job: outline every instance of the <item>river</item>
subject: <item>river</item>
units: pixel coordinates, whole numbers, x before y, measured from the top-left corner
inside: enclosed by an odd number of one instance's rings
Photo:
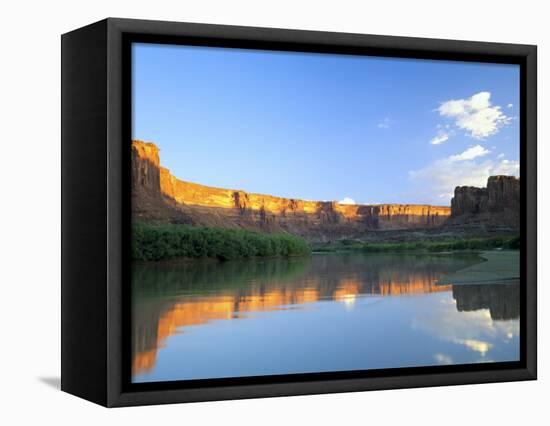
[[[519,360],[519,285],[436,285],[439,277],[482,261],[475,255],[416,255],[333,253],[286,259],[259,259],[225,262],[206,261],[184,262],[136,263],[132,267],[132,382],[146,382],[390,368]]]

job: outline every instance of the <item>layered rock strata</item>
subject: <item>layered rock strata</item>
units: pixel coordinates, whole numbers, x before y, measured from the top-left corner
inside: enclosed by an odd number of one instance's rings
[[[284,231],[303,236],[311,240],[328,240],[336,238],[353,238],[366,231],[427,228],[433,228],[442,225],[451,213],[450,207],[407,204],[353,205],[322,201],[310,201],[250,193],[240,190],[215,188],[181,180],[172,175],[169,170],[160,165],[159,150],[154,144],[135,140],[132,144],[132,209],[135,220],[174,223],[185,223],[203,226],[216,226],[275,232]]]
[[[449,223],[484,223],[490,225],[500,225],[518,229],[519,225],[520,199],[520,179],[514,176],[507,176],[499,175],[489,177],[486,188],[482,188],[467,186],[460,186],[455,188],[454,196],[451,201],[451,213],[452,219]]]

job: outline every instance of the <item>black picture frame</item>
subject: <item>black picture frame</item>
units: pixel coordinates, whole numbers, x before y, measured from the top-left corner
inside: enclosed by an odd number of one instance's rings
[[[62,348],[62,390],[107,407],[230,399],[265,397],[526,380],[536,380],[537,356],[537,241],[536,218],[537,46],[525,45],[322,32],[109,18],[62,35]],[[520,362],[404,368],[355,372],[342,372],[134,384],[130,383],[129,292],[130,162],[131,118],[130,43],[145,42],[308,52],[342,53],[360,55],[520,64],[520,83],[521,251]]]

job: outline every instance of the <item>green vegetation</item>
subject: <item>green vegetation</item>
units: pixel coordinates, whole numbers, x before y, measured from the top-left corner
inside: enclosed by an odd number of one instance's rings
[[[132,229],[132,259],[137,260],[158,260],[180,258],[215,258],[221,260],[227,260],[256,257],[284,257],[304,255],[308,255],[311,250],[309,245],[304,239],[286,234],[265,234],[241,230],[186,226],[188,225],[165,225],[133,224]]]
[[[461,239],[438,240],[423,240],[415,242],[387,243],[351,243],[347,240],[341,243],[334,245],[315,247],[314,250],[320,252],[344,251],[348,250],[368,252],[433,252],[464,251],[474,251],[495,249],[499,248],[511,250],[518,250],[520,246],[520,239],[518,235],[513,237],[492,237]]]
[[[476,264],[445,275],[438,280],[438,284],[451,284],[455,285],[462,284],[508,284],[518,282],[520,275],[520,260],[518,251],[505,250],[493,251],[482,252],[479,256],[485,260]]]

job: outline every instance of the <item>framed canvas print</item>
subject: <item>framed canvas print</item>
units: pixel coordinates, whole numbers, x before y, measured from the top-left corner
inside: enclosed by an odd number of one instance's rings
[[[536,46],[118,19],[107,19],[62,36],[62,390],[106,406],[119,406],[536,379]]]

